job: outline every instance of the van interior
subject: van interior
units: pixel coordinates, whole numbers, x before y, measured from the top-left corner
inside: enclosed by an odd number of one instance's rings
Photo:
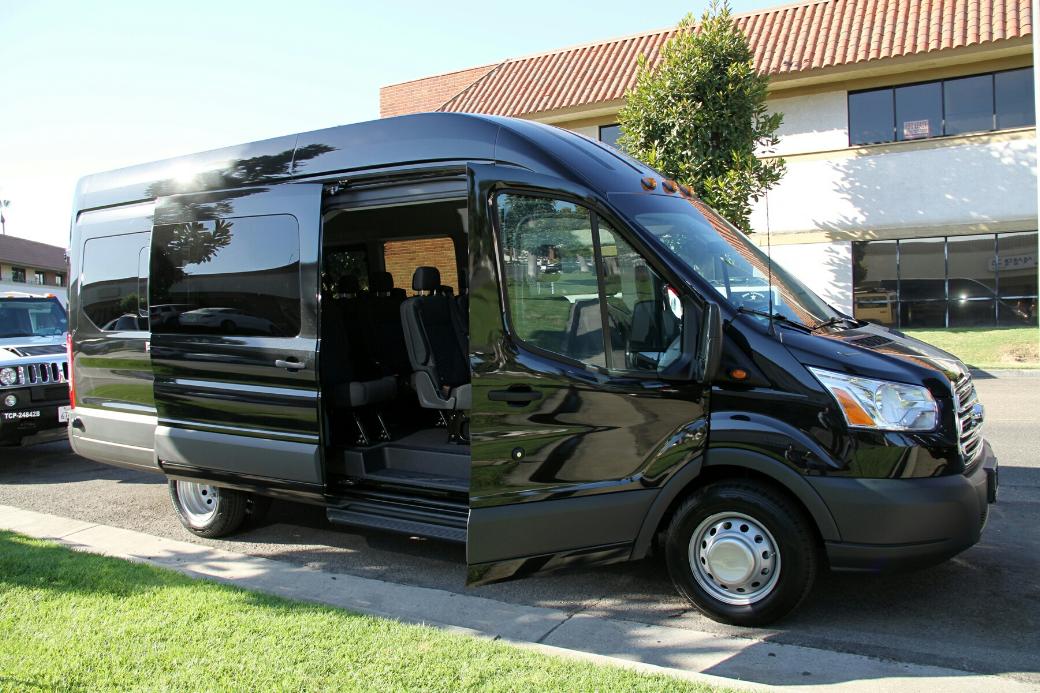
[[[326,474],[329,487],[344,491],[354,488],[449,499],[468,498],[470,467],[468,420],[470,404],[470,370],[468,354],[468,293],[464,274],[468,256],[466,202],[463,197],[406,204],[360,202],[352,195],[328,197],[323,219],[319,365],[325,429]]]

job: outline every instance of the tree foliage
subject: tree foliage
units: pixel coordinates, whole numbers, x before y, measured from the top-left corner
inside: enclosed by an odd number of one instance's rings
[[[626,103],[619,114],[621,148],[671,178],[690,187],[706,202],[743,231],[750,232],[751,205],[780,180],[786,167],[782,159],[759,160],[754,153],[772,151],[778,141],[777,133],[783,115],[766,111],[767,76],[757,73],[746,36],[734,24],[727,0],[714,0],[697,27],[691,14],[683,18],[674,37],[665,44],[656,67],[640,56],[636,86],[627,94]]]

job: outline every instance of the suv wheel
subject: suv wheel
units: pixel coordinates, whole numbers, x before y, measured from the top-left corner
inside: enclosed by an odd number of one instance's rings
[[[225,536],[234,532],[242,525],[247,513],[247,495],[241,492],[194,482],[172,479],[169,483],[169,493],[182,525],[192,533],[202,537],[213,538]]]
[[[784,617],[796,609],[809,594],[818,570],[818,549],[812,528],[800,509],[784,496],[758,481],[735,481],[716,482],[698,490],[678,508],[667,531],[665,549],[669,572],[677,591],[713,620],[741,626],[764,625]]]

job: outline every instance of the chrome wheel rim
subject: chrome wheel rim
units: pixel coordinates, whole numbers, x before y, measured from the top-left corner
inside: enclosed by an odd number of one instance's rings
[[[693,533],[689,549],[689,561],[695,580],[708,594],[724,603],[732,605],[748,605],[762,600],[774,590],[778,581],[781,567],[781,558],[775,539],[762,523],[743,513],[725,512],[711,515],[700,523]]]
[[[210,522],[216,513],[219,497],[219,490],[214,486],[192,482],[177,481],[177,494],[183,511],[192,526],[201,527]]]

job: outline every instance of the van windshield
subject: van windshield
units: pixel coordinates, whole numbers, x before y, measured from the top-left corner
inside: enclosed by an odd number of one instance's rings
[[[767,256],[740,231],[699,200],[679,197],[633,193],[610,194],[611,201],[640,226],[655,236],[686,265],[709,283],[728,304],[736,308],[768,314],[772,293],[772,312],[811,328],[841,316],[822,299],[774,263],[770,282]]]
[[[0,297],[0,339],[27,337],[46,337],[61,336],[67,329],[67,320],[65,311],[57,300],[45,298],[36,299],[28,298],[12,298]]]

